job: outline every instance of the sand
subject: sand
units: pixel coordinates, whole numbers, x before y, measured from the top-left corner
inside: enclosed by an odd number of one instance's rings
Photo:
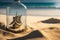
[[[49,40],[60,40],[60,32],[59,34],[60,30],[60,24],[47,24],[39,22],[40,21],[45,20],[51,18],[55,18],[60,19],[59,15],[60,15],[60,10],[28,10],[27,12],[28,14],[26,22],[27,24],[28,25],[34,29],[34,30],[38,30]],[[4,15],[0,15],[0,19],[2,19],[0,21],[4,23],[6,25],[7,25],[6,20],[6,16]],[[21,19],[24,24],[25,22],[25,18],[24,17]],[[53,27],[53,29],[48,29],[51,27]],[[49,15],[49,16],[42,16],[43,15]],[[39,38],[35,38],[39,40],[41,39]],[[41,15],[41,16],[36,15],[38,14]],[[13,19],[9,19],[10,22],[10,20],[13,21],[11,20]],[[50,16],[51,14],[53,16]],[[59,16],[54,16],[57,15],[58,15]],[[13,16],[9,17],[11,18]],[[42,14],[40,14],[40,13],[41,13]],[[45,13],[47,14],[44,14]],[[49,13],[50,14],[48,14],[48,13]],[[33,15],[33,16],[32,17],[32,15]],[[30,39],[29,38],[29,40],[30,40]],[[57,14],[57,13],[58,13],[58,14]]]

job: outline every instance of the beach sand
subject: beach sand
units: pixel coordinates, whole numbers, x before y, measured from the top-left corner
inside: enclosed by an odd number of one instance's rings
[[[60,27],[59,26],[60,26],[60,23],[59,24],[45,24],[45,23],[42,23],[40,22],[40,23],[37,22],[51,18],[57,18],[57,19],[60,19],[60,16],[59,15],[60,15],[60,10],[27,10],[26,24],[27,23],[27,25],[29,25],[31,27],[34,28],[34,30],[39,30],[44,35],[44,37],[46,37],[48,40],[60,40],[60,35],[59,32],[60,32]],[[0,22],[4,23],[6,25],[8,24],[6,23],[6,16],[5,15],[0,15],[0,18],[1,19]],[[39,40],[41,39],[44,40],[44,38],[33,38],[33,39],[27,39],[27,40],[35,40],[36,39],[36,40]],[[25,23],[25,18],[24,17],[21,19],[23,23]],[[42,15],[49,15],[49,16],[42,16]],[[50,27],[53,27],[53,29],[49,29]],[[10,22],[12,21],[12,19],[9,19]],[[55,16],[55,15],[58,15],[58,16]],[[41,15],[40,17],[39,15]],[[52,16],[50,16],[51,14]],[[11,18],[12,16],[10,17]],[[58,28],[58,29],[55,29]],[[41,14],[40,13],[41,13]],[[46,13],[46,14],[45,13]],[[57,13],[58,13],[58,14]],[[11,21],[10,21],[11,20]]]

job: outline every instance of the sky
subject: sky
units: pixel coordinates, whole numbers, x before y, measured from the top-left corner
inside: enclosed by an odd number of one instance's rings
[[[20,0],[23,2],[60,2],[60,0]],[[15,0],[0,0],[0,2],[13,2]]]

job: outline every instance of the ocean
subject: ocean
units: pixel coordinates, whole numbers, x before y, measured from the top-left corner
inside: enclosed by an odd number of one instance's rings
[[[29,8],[43,8],[47,7],[45,8],[50,7],[54,7],[54,6],[56,3],[51,2],[47,3],[49,2],[45,3],[35,3],[29,2],[31,3],[26,2],[28,3],[22,3],[24,4]],[[0,6],[4,7],[9,6],[13,3],[9,2],[0,2]],[[15,6],[15,5],[14,4],[14,6]]]

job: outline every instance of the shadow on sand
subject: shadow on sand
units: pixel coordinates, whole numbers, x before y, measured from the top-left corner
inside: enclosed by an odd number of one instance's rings
[[[38,38],[45,37],[37,30],[36,30],[32,32],[28,35],[21,38],[11,39],[12,40],[25,40],[33,38],[34,40],[34,38]]]

